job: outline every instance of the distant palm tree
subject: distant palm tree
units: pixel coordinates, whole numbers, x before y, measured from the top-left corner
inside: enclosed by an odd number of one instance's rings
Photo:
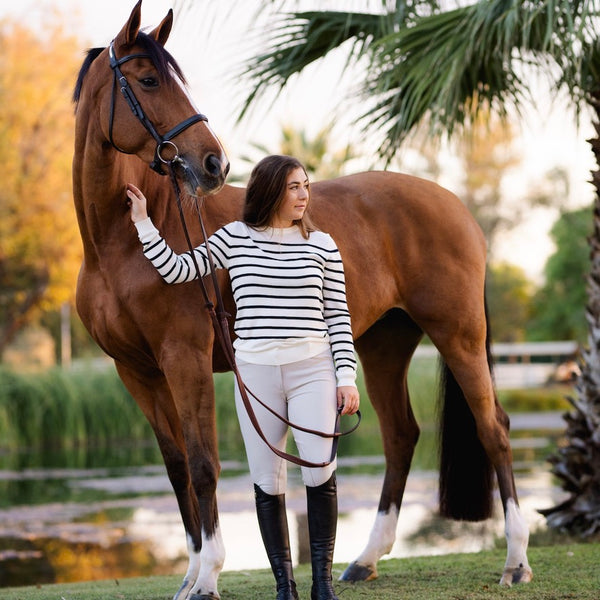
[[[278,148],[275,152],[296,157],[306,168],[312,182],[332,178],[342,175],[346,164],[357,156],[351,144],[335,150],[332,138],[333,123],[320,130],[312,139],[304,129],[297,129],[291,126],[283,126],[281,130],[281,137]],[[252,166],[266,155],[274,152],[262,144],[251,144],[252,149],[256,151],[257,157],[246,155],[240,156],[241,160]],[[247,182],[250,173],[229,175],[229,180],[233,182]]]
[[[566,89],[577,117],[587,107],[594,113],[596,132],[600,134],[600,45],[598,0],[482,0],[457,8],[447,8],[448,2],[420,0],[382,1],[378,12],[313,11],[282,13],[283,2],[270,2],[278,7],[268,49],[247,62],[243,72],[254,83],[240,116],[268,89],[285,86],[290,77],[338,47],[346,48],[349,66],[366,60],[368,64],[362,84],[361,106],[365,107],[361,120],[364,127],[381,136],[379,155],[389,163],[408,135],[427,119],[431,136],[452,135],[455,131],[469,128],[483,108],[504,117],[513,108],[518,111],[525,101],[536,103],[530,73],[543,73],[557,91]],[[596,193],[594,232],[591,238],[591,270],[588,280],[587,320],[589,325],[588,348],[582,355],[582,373],[577,384],[572,413],[566,416],[569,444],[553,458],[553,470],[571,496],[566,502],[545,512],[549,526],[589,535],[600,532],[600,170],[591,174]],[[600,139],[590,140],[597,164],[600,158]]]

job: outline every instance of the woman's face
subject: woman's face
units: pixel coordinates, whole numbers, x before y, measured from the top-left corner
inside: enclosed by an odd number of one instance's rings
[[[279,228],[291,227],[294,221],[302,218],[307,207],[309,199],[309,183],[308,178],[303,168],[298,167],[289,172],[287,179],[285,195],[278,210],[273,219],[271,226]]]

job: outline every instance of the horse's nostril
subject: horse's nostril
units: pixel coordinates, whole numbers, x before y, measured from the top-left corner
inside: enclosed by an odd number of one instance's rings
[[[206,157],[205,162],[205,168],[208,173],[212,176],[217,176],[221,173],[222,169],[222,165],[220,160],[215,154],[211,154]]]

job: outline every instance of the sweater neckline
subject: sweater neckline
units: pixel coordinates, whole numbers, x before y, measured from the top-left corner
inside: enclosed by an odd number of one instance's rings
[[[269,227],[258,229],[253,228],[247,224],[246,226],[251,233],[258,234],[259,236],[272,241],[278,241],[284,239],[288,239],[302,234],[298,226],[294,224],[290,227],[285,228]]]

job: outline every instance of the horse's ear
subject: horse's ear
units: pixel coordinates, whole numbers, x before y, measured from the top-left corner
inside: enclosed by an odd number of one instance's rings
[[[173,22],[173,10],[169,9],[168,13],[160,24],[152,31],[148,34],[152,37],[160,44],[164,46],[168,38],[172,28]]]
[[[138,0],[137,4],[135,5],[127,22],[115,39],[116,45],[131,45],[136,41],[141,23],[141,10],[142,0]]]

